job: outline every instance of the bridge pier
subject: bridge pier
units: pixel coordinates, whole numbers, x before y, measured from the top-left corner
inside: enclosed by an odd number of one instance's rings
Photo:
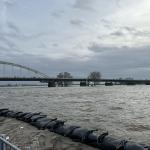
[[[80,84],[80,86],[89,86],[89,83],[85,81],[81,81]]]
[[[113,86],[114,85],[113,82],[105,82],[105,86]]]
[[[150,85],[150,82],[145,82],[145,85]]]
[[[68,81],[67,82],[65,81],[60,81],[56,82],[56,85],[59,87],[67,87],[72,85],[72,83]]]
[[[48,83],[48,87],[56,87],[56,83],[53,81],[49,81]]]

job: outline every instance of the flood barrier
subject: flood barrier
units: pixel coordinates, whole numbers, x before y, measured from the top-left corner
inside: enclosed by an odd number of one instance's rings
[[[16,118],[17,120],[21,120],[30,124],[38,128],[39,129],[47,129],[51,132],[53,132],[66,137],[70,138],[74,141],[79,142],[98,148],[102,150],[150,150],[150,147],[143,144],[143,145],[128,141],[124,139],[116,139],[108,135],[110,134],[107,133],[103,133],[100,135],[99,135],[94,132],[98,130],[91,130],[83,128],[79,126],[71,125],[66,124],[65,121],[59,120],[56,118],[49,118],[45,115],[44,115],[39,112],[34,113],[30,112],[26,112],[14,111],[7,109],[9,108],[3,108],[5,109],[0,109],[0,116],[5,117]]]

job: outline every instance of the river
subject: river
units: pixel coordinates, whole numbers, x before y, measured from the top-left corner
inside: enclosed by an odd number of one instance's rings
[[[62,88],[58,87],[53,88],[41,87],[19,87],[11,88],[13,87],[0,88],[0,108],[7,107],[13,110],[17,110],[35,112],[41,112],[48,115],[50,117],[57,117],[61,119],[66,120],[68,124],[73,124],[92,129],[98,129],[100,133],[108,131],[110,135],[117,137],[123,137],[127,139],[141,143],[150,144],[149,140],[150,134],[150,107],[149,109],[150,101],[150,86],[146,86],[142,85],[138,86],[106,86],[103,85],[95,87],[66,87]]]

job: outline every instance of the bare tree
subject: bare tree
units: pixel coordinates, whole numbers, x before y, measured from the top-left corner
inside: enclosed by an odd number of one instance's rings
[[[74,77],[68,72],[62,72],[58,74],[57,77],[59,79],[70,79]],[[66,81],[62,82],[64,81],[59,81],[58,84],[58,86],[67,86],[71,85],[72,82],[70,81]]]
[[[95,83],[99,83],[95,81],[98,79],[101,79],[101,73],[98,71],[94,71],[92,72],[88,75],[88,79],[92,79],[94,83],[95,86],[97,84]]]

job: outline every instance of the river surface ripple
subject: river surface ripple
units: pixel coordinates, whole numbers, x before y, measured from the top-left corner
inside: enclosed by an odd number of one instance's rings
[[[7,107],[13,110],[17,110],[35,112],[39,111],[46,114],[50,117],[57,117],[61,119],[67,120],[69,124],[73,124],[78,125],[89,128],[99,129],[99,133],[107,131],[113,136],[118,137],[124,137],[133,141],[143,143],[150,144],[149,140],[150,136],[150,86],[113,86],[111,87],[100,86],[96,87],[68,87],[62,88],[32,87],[0,88],[0,108]]]

